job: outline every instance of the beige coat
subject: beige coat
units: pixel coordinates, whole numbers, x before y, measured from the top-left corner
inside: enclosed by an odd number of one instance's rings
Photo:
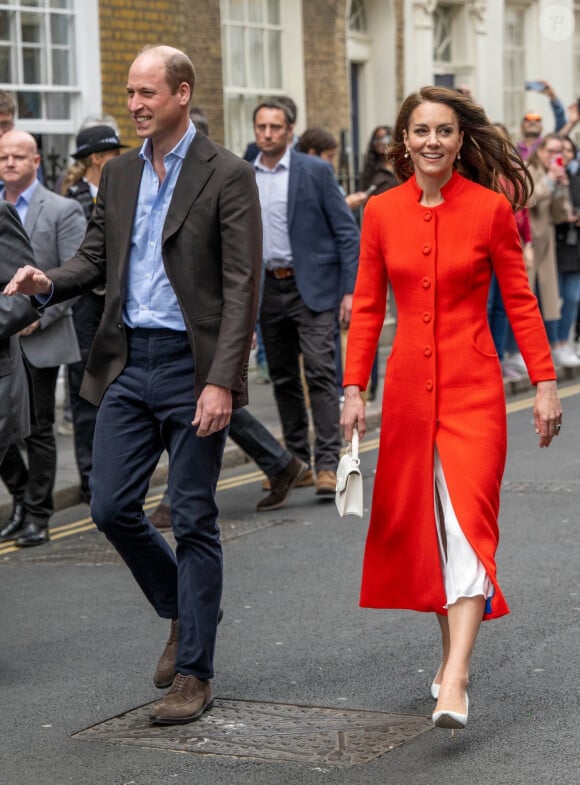
[[[551,187],[543,166],[529,164],[529,170],[534,182],[534,194],[529,210],[534,252],[534,265],[528,268],[529,281],[532,292],[538,290],[543,318],[547,321],[560,319],[560,303],[556,257],[554,224],[566,222],[570,208],[568,201],[567,189],[560,186]]]

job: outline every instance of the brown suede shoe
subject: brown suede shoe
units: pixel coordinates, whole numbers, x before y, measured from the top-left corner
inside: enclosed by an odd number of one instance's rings
[[[170,690],[153,708],[149,718],[152,724],[167,725],[188,723],[200,719],[203,713],[211,709],[213,702],[211,686],[210,682],[201,680],[194,676],[177,673]]]
[[[300,477],[299,481],[295,483],[294,487],[297,488],[310,487],[314,486],[314,477],[313,473],[311,469],[307,469],[307,471]],[[262,490],[267,491],[271,491],[271,482],[269,477],[265,477],[262,483]]]
[[[160,689],[164,689],[171,686],[176,675],[175,667],[176,663],[179,634],[179,623],[177,619],[171,620],[171,628],[170,635],[155,671],[153,679],[154,685]],[[223,617],[223,609],[219,607],[217,623],[219,624]]]
[[[160,689],[166,688],[172,685],[175,677],[175,667],[179,634],[179,620],[174,618],[171,622],[171,628],[170,635],[156,668],[153,679],[154,685]]]
[[[317,473],[316,480],[316,495],[323,496],[334,497],[336,492],[336,472],[329,470],[322,470]]]
[[[256,511],[266,511],[278,509],[286,503],[290,492],[300,481],[303,475],[309,471],[307,465],[293,456],[285,469],[275,477],[271,478],[271,492],[257,504]]]
[[[162,502],[161,502],[149,516],[149,520],[154,527],[160,530],[164,530],[171,529],[171,521],[170,506]]]

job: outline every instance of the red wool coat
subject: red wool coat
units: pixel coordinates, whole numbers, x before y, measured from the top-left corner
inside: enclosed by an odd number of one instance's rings
[[[514,216],[506,198],[455,173],[442,190],[444,202],[435,208],[420,205],[421,192],[415,178],[370,200],[364,214],[360,261],[349,334],[344,384],[366,387],[385,312],[387,285],[392,287],[397,309],[397,330],[385,376],[380,445],[362,579],[361,606],[381,608],[399,608],[445,613],[446,596],[440,563],[434,508],[434,447],[436,443],[453,505],[462,529],[495,587],[484,618],[495,618],[510,611],[497,581],[495,555],[499,539],[498,520],[501,481],[506,458],[506,408],[501,369],[487,321],[487,297],[491,274],[495,270],[512,327],[533,382],[556,378],[546,334],[535,296],[530,291]]]

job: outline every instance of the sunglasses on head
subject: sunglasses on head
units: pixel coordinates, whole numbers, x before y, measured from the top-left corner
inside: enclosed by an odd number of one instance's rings
[[[524,120],[533,121],[534,121],[538,122],[542,120],[542,116],[540,114],[534,113],[528,113],[524,116]]]

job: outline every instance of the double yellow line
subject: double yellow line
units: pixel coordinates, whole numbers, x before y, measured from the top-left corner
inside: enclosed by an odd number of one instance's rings
[[[96,528],[90,517],[86,517],[70,523],[51,528],[51,540],[57,540]],[[256,470],[218,481],[217,490],[224,491],[261,481],[265,475],[260,470]],[[534,397],[528,397],[521,400],[507,403],[507,414],[533,408]],[[369,452],[377,448],[379,444],[379,436],[371,439],[366,439],[360,444],[359,452],[364,453]],[[580,383],[559,389],[559,395],[562,400],[580,393]],[[147,497],[144,507],[145,511],[151,509],[158,504],[162,497],[162,493]],[[19,550],[14,546],[13,541],[0,544],[0,556]]]

